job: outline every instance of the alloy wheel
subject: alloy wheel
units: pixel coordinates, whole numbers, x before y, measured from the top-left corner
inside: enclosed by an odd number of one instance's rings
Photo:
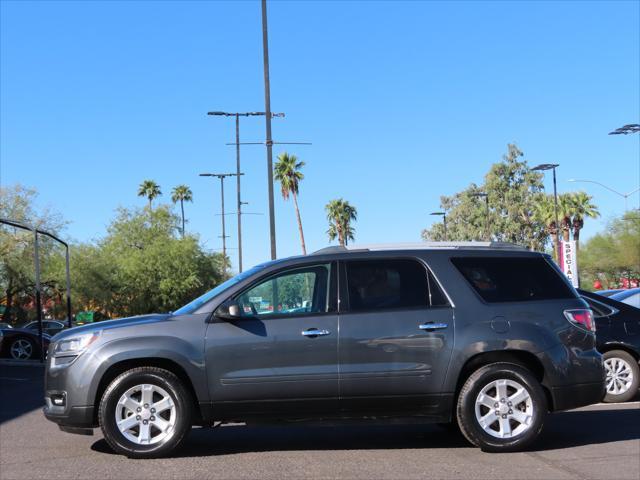
[[[523,433],[529,429],[533,422],[534,408],[531,395],[525,387],[516,381],[508,379],[501,379],[489,382],[479,393],[475,402],[475,415],[479,425],[487,434],[501,439],[514,437]]]
[[[124,437],[131,442],[142,445],[151,445],[165,440],[174,434],[177,414],[174,400],[167,391],[157,385],[147,384],[141,384],[128,389],[120,398],[116,406],[115,417],[117,427]]]
[[[605,360],[604,364],[606,372],[606,386],[608,394],[617,395],[621,395],[627,392],[633,383],[633,370],[630,364],[622,358],[613,357]]]
[[[27,340],[23,339],[16,339],[12,344],[10,350],[11,355],[13,359],[23,360],[30,359],[33,353],[33,346],[31,342]]]

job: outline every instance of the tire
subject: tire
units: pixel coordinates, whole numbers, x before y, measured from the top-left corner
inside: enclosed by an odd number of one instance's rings
[[[9,349],[8,349],[10,357],[16,360],[28,360],[36,357],[36,356],[39,351],[35,343],[31,339],[24,337],[20,337],[13,339],[9,345]]]
[[[104,393],[100,402],[98,415],[99,423],[106,441],[115,452],[131,458],[155,458],[164,456],[176,450],[182,444],[191,428],[193,400],[189,392],[176,375],[169,371],[154,367],[140,367],[126,371],[113,380]],[[121,421],[122,427],[118,427],[117,418]]]
[[[509,452],[522,450],[536,440],[542,430],[547,412],[547,401],[542,387],[535,377],[524,367],[509,363],[495,363],[477,369],[465,382],[458,397],[456,414],[461,432],[469,442],[487,452]],[[484,429],[478,417],[486,419]],[[508,401],[513,400],[513,405]]]
[[[621,350],[613,350],[605,353],[603,356],[606,374],[606,394],[604,400],[607,403],[618,403],[625,402],[635,397],[638,391],[640,384],[640,366],[633,356],[626,352]]]

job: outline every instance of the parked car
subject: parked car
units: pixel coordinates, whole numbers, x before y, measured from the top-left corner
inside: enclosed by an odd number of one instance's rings
[[[40,357],[40,342],[38,334],[31,330],[18,328],[0,328],[0,356],[20,360],[36,359]],[[50,336],[43,333],[43,340],[44,350],[47,351],[50,341]]]
[[[640,309],[640,288],[632,288],[613,294],[610,298],[627,304]]]
[[[66,328],[67,328],[67,324],[57,320],[42,320],[43,332],[51,336],[53,336]],[[31,321],[20,328],[30,330],[38,333],[38,321]]]
[[[14,327],[10,324],[5,322],[0,322],[0,329],[8,328],[10,329]]]
[[[616,300],[612,297],[605,298],[595,293],[579,290],[579,292],[593,310],[597,327],[596,331],[597,347],[600,352],[604,354],[604,363],[607,377],[606,382],[607,393],[604,402],[624,402],[636,397],[640,383],[640,328],[640,309]]]
[[[595,293],[602,296],[609,297],[614,294],[624,291],[624,289],[610,289],[608,290],[600,290],[593,292]]]
[[[44,415],[66,432],[90,434],[99,425],[107,442],[117,452],[131,457],[146,458],[168,454],[181,444],[192,426],[231,422],[373,421],[456,422],[467,439],[484,450],[497,452],[523,449],[539,436],[548,412],[569,409],[598,402],[604,397],[604,372],[601,354],[597,351],[592,312],[548,256],[511,245],[473,242],[458,244],[428,244],[351,248],[331,247],[306,256],[277,260],[256,266],[227,281],[171,314],[154,314],[103,322],[62,331],[54,338],[46,366]]]

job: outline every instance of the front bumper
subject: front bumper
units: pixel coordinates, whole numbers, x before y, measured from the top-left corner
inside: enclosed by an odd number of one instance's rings
[[[56,366],[54,357],[50,351],[47,359],[45,373],[45,405],[43,409],[44,416],[49,420],[59,425],[63,431],[82,430],[74,433],[87,433],[86,429],[92,429],[98,426],[96,420],[95,409],[89,391],[89,386],[86,381],[84,362],[86,358],[80,356],[67,365]],[[57,399],[64,398],[63,404],[55,404],[53,398]]]
[[[94,406],[54,406],[51,400],[51,395],[61,393],[58,391],[47,391],[45,394],[45,405],[43,408],[43,413],[47,419],[59,425],[61,429],[67,431],[64,427],[68,427],[80,429],[92,429],[98,426],[95,421]]]

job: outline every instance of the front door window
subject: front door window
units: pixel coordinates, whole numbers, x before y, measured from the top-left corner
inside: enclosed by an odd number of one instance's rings
[[[329,294],[330,264],[323,264],[291,270],[277,274],[265,280],[241,294],[237,299],[243,316],[256,316],[262,318],[273,316],[287,316],[305,314],[319,314],[328,312],[330,304]]]

